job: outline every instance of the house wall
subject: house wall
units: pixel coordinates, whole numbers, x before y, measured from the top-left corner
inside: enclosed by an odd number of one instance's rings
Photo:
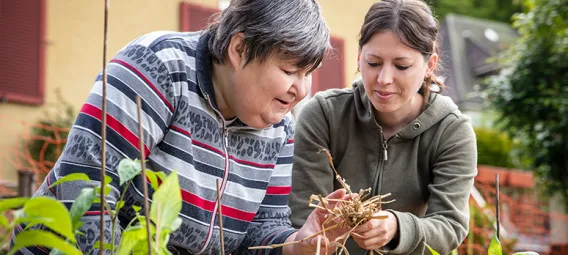
[[[54,92],[59,87],[63,98],[71,103],[77,112],[89,93],[93,82],[102,65],[104,6],[103,1],[97,0],[78,1],[72,0],[46,1],[46,27],[45,38],[46,44],[45,80],[46,102],[42,107],[21,105],[10,103],[0,103],[0,179],[7,180],[13,180],[17,178],[15,170],[9,160],[13,155],[9,148],[13,148],[29,128],[20,124],[21,122],[32,123],[44,114],[47,105],[51,104],[56,100]],[[107,52],[107,60],[111,58],[115,53],[127,43],[141,34],[155,30],[179,30],[179,6],[180,0],[162,0],[158,1],[142,0],[125,0],[111,1],[109,6]],[[212,7],[217,7],[217,0],[188,0],[192,2]]]
[[[0,103],[0,180],[17,180],[16,171],[9,159],[14,159],[11,149],[16,147],[22,136],[29,131],[29,127],[20,123],[32,123],[45,114],[48,105],[53,103],[56,99],[54,91],[60,88],[62,97],[71,103],[77,113],[86,98],[94,80],[102,65],[103,21],[103,3],[99,0],[57,0],[55,1],[46,1],[46,23],[45,102],[43,106],[29,106],[11,103]],[[107,60],[126,44],[141,34],[156,30],[179,30],[179,5],[182,0],[123,0],[117,1],[110,0],[108,31]],[[343,59],[345,66],[345,81],[338,81],[338,87],[350,86],[351,81],[356,77],[358,45],[357,38],[364,15],[374,0],[343,1],[329,0],[319,0],[324,15],[332,34],[345,40],[345,55]],[[218,7],[218,0],[184,0],[182,1],[199,4],[209,7]]]

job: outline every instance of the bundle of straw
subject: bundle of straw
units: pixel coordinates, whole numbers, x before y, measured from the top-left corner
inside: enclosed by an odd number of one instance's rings
[[[386,220],[388,216],[375,216],[375,214],[381,210],[383,204],[392,202],[395,200],[387,201],[382,200],[391,194],[379,195],[370,197],[372,193],[371,188],[359,190],[359,193],[353,193],[350,187],[343,178],[339,175],[334,166],[332,157],[327,149],[320,149],[326,153],[330,164],[335,174],[338,181],[347,192],[349,199],[327,199],[319,195],[310,195],[309,207],[318,208],[327,212],[326,219],[322,224],[322,231],[316,233],[299,241],[290,242],[281,244],[277,244],[269,246],[261,246],[249,247],[249,249],[271,249],[301,242],[320,235],[326,238],[326,231],[338,228],[348,227],[349,231],[342,235],[331,241],[330,244],[336,246],[339,250],[338,254],[340,255],[344,252],[348,255],[350,254],[345,246],[346,242],[351,235],[355,235],[353,232],[356,228],[372,219]],[[331,210],[328,207],[329,202],[336,202],[336,205]],[[375,250],[378,254],[383,254],[380,250]],[[319,246],[316,254],[319,254]],[[319,202],[317,204],[313,203],[315,201]]]

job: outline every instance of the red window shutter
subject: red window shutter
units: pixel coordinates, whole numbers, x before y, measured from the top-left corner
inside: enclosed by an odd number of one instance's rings
[[[204,7],[199,5],[188,3],[182,2],[180,6],[180,27],[181,31],[196,31],[203,30],[208,24],[210,20],[211,16],[221,11],[220,10],[213,8]]]
[[[6,101],[38,105],[43,103],[44,99],[44,51],[45,19],[45,0],[0,0],[0,101]]]
[[[319,91],[323,91],[328,89],[337,88],[341,88],[345,87],[344,81],[345,83],[344,56],[345,49],[344,44],[344,40],[340,38],[331,36],[330,41],[331,45],[333,48],[332,52],[326,56],[322,62],[322,66],[314,72],[312,82],[312,95]]]

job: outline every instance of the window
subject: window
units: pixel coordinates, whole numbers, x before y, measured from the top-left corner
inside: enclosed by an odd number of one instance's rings
[[[345,84],[344,55],[344,40],[340,38],[332,36],[330,39],[330,42],[333,49],[329,55],[325,57],[322,63],[322,66],[313,73],[312,87],[311,94],[313,95],[319,91],[323,91],[328,89],[337,88],[344,88]]]
[[[44,101],[44,80],[45,76],[44,57],[45,15],[45,0],[0,0],[0,41],[1,45],[0,50],[0,102],[15,102],[36,105],[41,105]]]
[[[226,9],[230,4],[230,0],[219,0],[218,3],[218,8],[222,10]]]
[[[181,31],[198,31],[204,29],[207,25],[212,15],[217,13],[221,10],[205,7],[199,5],[188,3],[182,2],[180,9],[180,27]]]

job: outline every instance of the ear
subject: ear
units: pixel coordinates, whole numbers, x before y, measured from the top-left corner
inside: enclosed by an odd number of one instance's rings
[[[227,49],[227,55],[229,63],[236,69],[244,65],[245,59],[245,54],[244,33],[240,32],[232,36]]]
[[[437,53],[433,53],[430,57],[428,61],[427,66],[426,77],[432,75],[436,67],[438,59],[438,55]]]

